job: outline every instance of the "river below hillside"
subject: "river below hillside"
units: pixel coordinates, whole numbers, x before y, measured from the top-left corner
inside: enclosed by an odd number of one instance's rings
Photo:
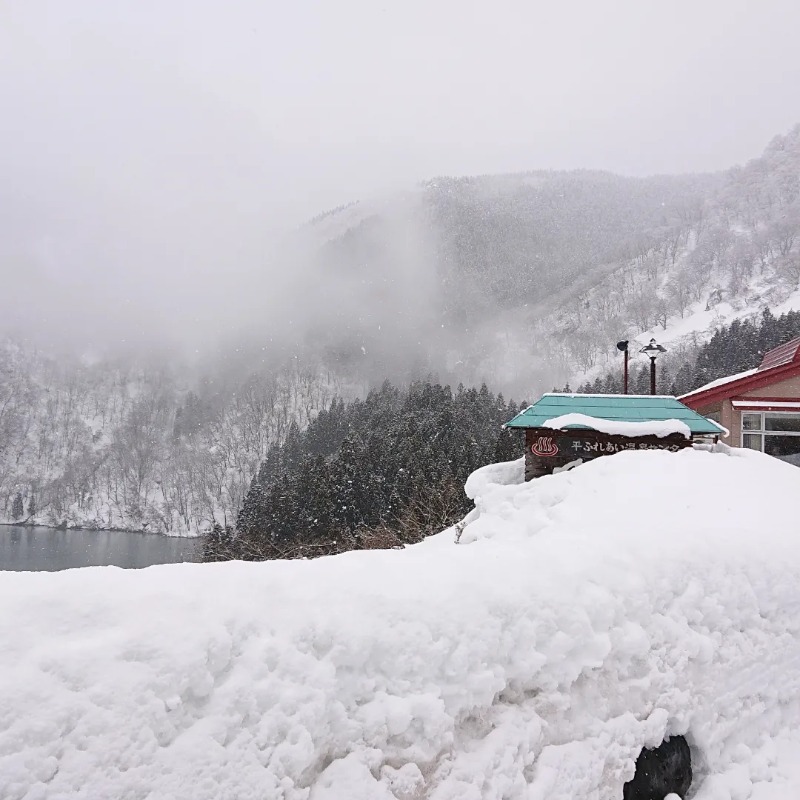
[[[201,539],[168,537],[164,535],[115,531],[63,530],[42,527],[0,526],[0,570],[23,571],[52,571],[91,566],[114,566],[126,568],[141,568],[157,564],[198,561],[201,547]]]

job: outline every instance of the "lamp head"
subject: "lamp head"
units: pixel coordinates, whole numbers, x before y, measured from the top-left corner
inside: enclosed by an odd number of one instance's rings
[[[652,359],[656,359],[660,354],[666,352],[666,348],[661,345],[657,344],[655,339],[653,338],[645,347],[641,348],[640,352],[648,356]]]

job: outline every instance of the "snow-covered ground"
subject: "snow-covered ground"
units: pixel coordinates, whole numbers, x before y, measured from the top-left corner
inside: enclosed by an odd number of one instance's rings
[[[4,800],[126,798],[213,800],[496,800],[619,799],[642,745],[657,745],[668,734],[685,734],[693,749],[695,800],[771,800],[800,797],[800,547],[797,511],[800,471],[761,454],[718,447],[714,451],[630,452],[596,460],[571,471],[520,485],[522,462],[482,470],[467,485],[477,504],[455,545],[451,530],[402,551],[359,552],[313,561],[160,566],[138,571],[98,568],[53,573],[0,573],[0,784]]]

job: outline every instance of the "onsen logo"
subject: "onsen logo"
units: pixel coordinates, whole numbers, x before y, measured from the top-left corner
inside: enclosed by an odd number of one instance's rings
[[[535,455],[545,457],[551,457],[557,455],[559,451],[558,446],[553,442],[553,438],[549,436],[541,436],[531,445],[531,450]]]

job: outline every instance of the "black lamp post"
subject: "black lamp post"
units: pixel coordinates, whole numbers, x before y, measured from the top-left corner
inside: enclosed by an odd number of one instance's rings
[[[656,395],[656,358],[662,353],[666,352],[666,348],[656,343],[655,339],[651,339],[648,345],[642,348],[640,352],[646,355],[650,358],[650,395]]]
[[[628,339],[617,343],[617,349],[624,353],[624,365],[623,388],[623,394],[628,395],[629,373],[629,368],[628,364],[629,360],[629,352],[628,347],[629,343]]]

